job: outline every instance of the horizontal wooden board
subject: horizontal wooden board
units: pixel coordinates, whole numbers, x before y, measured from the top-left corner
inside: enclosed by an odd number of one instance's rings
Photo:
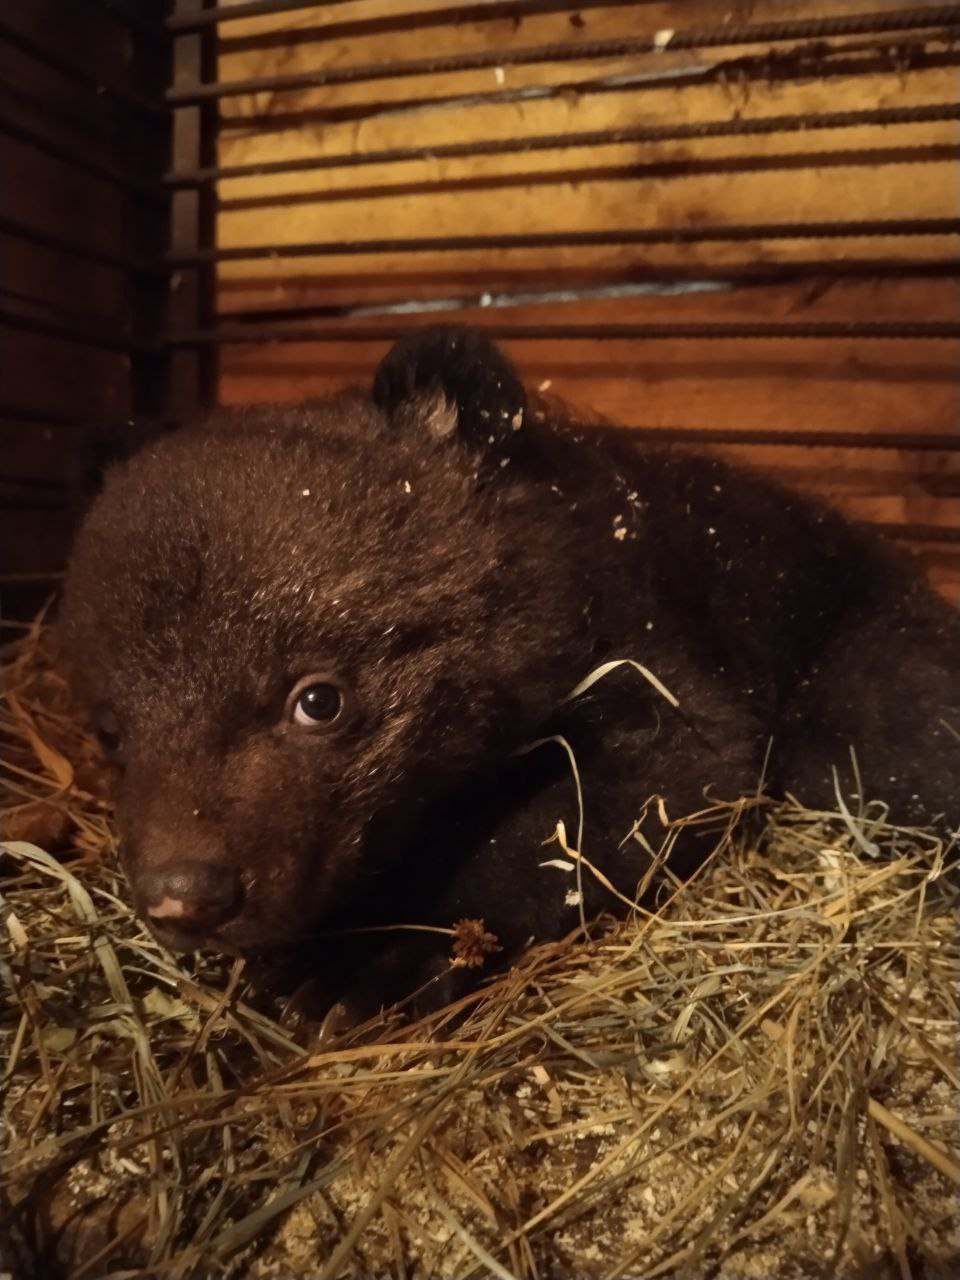
[[[222,99],[217,163],[230,166],[553,136],[556,147],[497,155],[421,158],[226,179],[216,184],[218,248],[276,247],[278,254],[220,264],[212,310],[224,323],[282,321],[383,328],[383,341],[268,342],[222,347],[220,393],[224,402],[291,401],[367,382],[392,329],[442,319],[501,326],[960,320],[958,279],[896,278],[894,268],[960,261],[960,235],[757,238],[635,245],[615,242],[620,232],[710,229],[762,224],[960,217],[960,123],[950,120],[567,147],[562,140],[583,131],[747,122],[822,113],[956,104],[957,71],[948,41],[917,32],[749,42],[739,29],[747,25],[897,11],[874,0],[660,0],[468,21],[443,25],[398,17],[449,7],[449,0],[351,0],[224,24],[218,73],[226,80],[392,64],[409,59],[488,52],[486,67],[405,77],[364,76],[355,83],[252,91]],[[937,437],[960,430],[960,342],[937,340],[552,339],[506,342],[531,388],[546,388],[584,415],[631,426]],[[958,460],[950,451],[751,445],[723,447],[723,453],[836,502],[857,519],[956,529]],[[136,249],[130,203],[117,187],[0,133],[4,182],[0,213],[108,252]],[[0,400],[76,418],[122,420],[131,408],[127,357],[7,328],[0,330]],[[58,73],[0,48],[0,111],[108,166],[124,156],[116,109]],[[62,315],[122,328],[137,300],[119,273],[20,242],[2,281],[9,297],[38,297]],[[96,5],[96,31],[77,15],[52,27],[53,1],[16,3],[31,36],[81,48],[104,30],[86,65],[122,88],[137,90],[124,29]],[[313,243],[512,234],[577,235],[585,231],[610,233],[612,244],[590,247],[556,243],[510,250],[469,248],[284,256],[284,247]],[[67,478],[75,432],[9,419],[0,423],[5,476],[29,484]],[[661,36],[662,51],[512,65],[510,51],[725,26],[731,41],[687,50]],[[795,268],[798,279],[748,288],[640,296],[635,287],[657,273],[702,281]],[[960,598],[960,557],[948,542],[918,548],[936,584]],[[45,527],[24,554],[42,560],[56,540],[42,513],[19,512],[24,538]],[[189,297],[194,277],[189,267],[177,277],[178,297]],[[858,264],[876,266],[872,278],[840,279]],[[190,325],[192,308],[176,306],[177,324]],[[813,74],[815,45],[824,58],[823,75]]]
[[[74,443],[70,432],[39,423],[10,420],[0,417],[0,480],[21,480],[31,483],[66,484]]]
[[[706,0],[677,0],[670,4],[642,4],[581,11],[573,23],[569,12],[485,21],[447,23],[424,32],[416,29],[364,36],[355,32],[344,38],[322,34],[325,25],[335,32],[338,21],[362,14],[389,13],[393,5],[382,3],[314,10],[267,21],[231,24],[219,72],[224,81],[281,73],[288,75],[321,67],[334,69],[482,51],[493,53],[495,62],[484,69],[411,78],[385,78],[313,89],[266,91],[227,99],[229,113],[241,117],[254,109],[265,112],[278,107],[331,106],[372,97],[401,106],[409,100],[453,91],[464,94],[575,80],[594,82],[610,74],[671,73],[677,77],[721,59],[767,52],[763,44],[726,44],[711,48],[674,51],[668,39],[658,52],[618,58],[530,63],[515,68],[505,61],[498,74],[496,58],[517,49],[553,44],[572,50],[594,41],[624,38],[649,39],[660,33],[711,29],[736,35],[743,24],[843,16],[876,12],[878,5],[851,0],[835,3],[793,3],[789,0],[751,4],[728,4],[724,10]],[[321,39],[230,53],[229,37],[282,26],[319,31]],[[779,51],[797,44],[795,40],[777,43]],[[526,99],[522,107],[536,109],[536,99]],[[416,11],[443,6],[417,4]]]
[[[960,407],[955,344],[878,340],[868,344],[855,341],[651,341],[618,341],[512,342],[504,344],[533,388],[548,384],[552,392],[584,414],[596,414],[625,425],[831,430],[950,432],[956,428]],[[222,354],[221,394],[225,402],[293,400],[364,382],[390,343],[269,344],[226,348]]]
[[[124,272],[114,267],[68,254],[50,247],[20,241],[3,256],[2,283],[0,287],[0,304],[8,300],[15,307],[21,306],[40,314],[47,313],[65,322],[86,327],[91,320],[120,332],[126,320],[130,296],[130,283]]]
[[[4,575],[19,579],[29,575],[49,577],[62,571],[65,555],[74,527],[74,516],[65,510],[31,509],[7,510],[0,509],[0,588],[13,587],[16,582],[4,580]]]
[[[852,517],[893,525],[956,529],[960,462],[950,451],[855,448],[853,438],[945,437],[960,429],[960,344],[954,340],[562,338],[563,326],[960,321],[958,279],[922,276],[920,265],[958,261],[958,235],[695,239],[681,244],[617,244],[620,233],[797,224],[960,217],[960,125],[956,120],[796,129],[797,117],[956,103],[956,71],[943,38],[911,34],[828,36],[817,45],[823,72],[812,72],[810,38],[751,43],[742,25],[876,13],[875,3],[754,3],[660,2],[563,12],[439,25],[419,16],[409,32],[398,31],[397,6],[362,0],[329,9],[228,24],[219,74],[226,80],[393,64],[409,59],[490,52],[486,67],[401,77],[366,74],[351,83],[264,89],[224,98],[218,163],[245,166],[419,148],[418,157],[226,178],[218,183],[217,245],[228,250],[274,245],[277,255],[224,262],[218,269],[217,307],[223,322],[327,327],[325,341],[258,341],[220,348],[223,401],[290,401],[367,382],[392,333],[406,325],[452,320],[510,328],[545,326],[553,336],[505,342],[530,387],[558,396],[580,415],[635,427],[846,434],[844,447],[724,446],[723,453],[840,504]],[[731,38],[688,50],[662,35],[663,51],[514,65],[513,50],[719,27]],[[586,131],[677,126],[723,126],[726,135],[569,146],[563,141]],[[795,277],[748,288],[641,294],[636,286],[670,274],[688,283],[789,269]],[[436,242],[429,251],[287,256],[285,246],[426,238]],[[956,546],[946,542],[919,548],[938,586],[952,592],[960,575]],[[518,233],[561,239],[516,249],[443,246],[443,238]],[[499,154],[444,156],[443,147],[552,137],[551,146]],[[338,325],[384,331],[384,339],[353,343],[335,336]],[[611,236],[603,246],[564,245],[561,237],[591,231]],[[739,122],[783,121],[776,132],[737,135]],[[423,0],[416,13],[444,7],[444,0]]]
[[[41,416],[45,411],[53,414],[70,413],[91,420],[100,417],[111,420],[128,416],[130,405],[129,358],[124,355],[37,334],[15,330],[0,322],[0,385],[4,404],[32,410]]]
[[[0,134],[0,170],[5,175],[0,190],[0,215],[83,248],[122,255],[127,243],[127,197],[124,191],[96,177],[80,172],[69,164],[44,154],[32,146]]]
[[[57,0],[7,0],[3,8],[3,21],[33,46],[48,53],[57,79],[67,85],[85,83],[91,96],[96,95],[98,80],[102,97],[105,85],[136,95],[139,88],[132,63],[129,30],[104,8],[93,4],[64,4]],[[42,60],[31,56],[30,61],[35,64],[34,75],[39,77]]]

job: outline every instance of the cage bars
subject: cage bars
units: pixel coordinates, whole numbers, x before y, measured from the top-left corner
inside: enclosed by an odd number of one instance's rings
[[[938,102],[907,107],[888,107],[836,112],[813,112],[803,115],[787,114],[751,119],[739,118],[655,126],[645,125],[472,141],[365,151],[353,151],[277,161],[215,166],[208,169],[173,171],[164,178],[166,185],[176,188],[253,176],[265,176],[431,160],[463,159],[484,156],[505,156],[633,144],[651,144],[676,141],[767,136],[771,134],[823,131],[865,126],[880,127],[960,121],[960,104]]]
[[[474,70],[621,58],[658,53],[663,48],[656,36],[557,43],[513,49],[500,49],[328,68],[321,67],[305,72],[246,77],[228,81],[198,79],[186,85],[173,87],[166,96],[171,106],[195,105],[204,101],[254,93],[288,91]],[[768,44],[800,39],[820,40],[832,37],[883,34],[960,24],[960,4],[841,17],[725,26],[697,31],[675,32],[669,42],[671,53],[735,45]]]

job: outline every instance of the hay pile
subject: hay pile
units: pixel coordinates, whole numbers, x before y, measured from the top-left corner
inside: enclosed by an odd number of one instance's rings
[[[252,992],[240,962],[171,959],[133,919],[111,856],[112,837],[94,750],[72,720],[40,626],[8,649],[3,778],[8,850],[2,864],[2,966],[6,1052],[0,1249],[15,1276],[71,1277],[494,1276],[930,1277],[952,1275],[958,1255],[957,899],[932,836],[887,826],[880,806],[856,817],[770,805],[764,841],[729,840],[712,863],[659,912],[599,931],[597,941],[539,947],[459,1009],[412,1026],[389,1021],[372,1033],[317,1046],[314,1030],[277,1022],[278,1010]],[[871,840],[885,850],[879,861],[864,852]]]

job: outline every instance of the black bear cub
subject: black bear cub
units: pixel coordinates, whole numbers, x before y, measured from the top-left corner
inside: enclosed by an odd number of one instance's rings
[[[451,938],[441,932],[348,932],[362,926],[482,920],[506,959],[531,938],[556,938],[617,901],[586,871],[579,897],[553,836],[560,820],[575,846],[579,817],[572,754],[583,793],[583,855],[630,897],[650,865],[643,841],[625,838],[637,822],[650,849],[663,845],[665,822],[766,787],[820,808],[881,799],[895,822],[955,829],[960,821],[960,619],[895,553],[827,510],[716,460],[588,432],[530,405],[513,367],[483,335],[462,329],[431,329],[400,342],[382,362],[371,390],[304,405],[223,411],[157,441],[111,471],[79,534],[67,578],[61,623],[79,689],[116,764],[121,854],[138,912],[168,946],[305,957],[330,1000],[389,1001],[447,968]],[[712,847],[695,823],[676,838],[671,859],[679,874],[689,873]],[[577,697],[567,696],[594,671],[619,661]]]

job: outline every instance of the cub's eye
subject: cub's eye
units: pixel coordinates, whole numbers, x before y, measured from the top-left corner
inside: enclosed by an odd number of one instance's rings
[[[301,684],[293,693],[290,705],[290,718],[295,724],[309,728],[330,727],[341,720],[345,707],[345,699],[342,690],[335,684],[327,680],[314,680]]]

